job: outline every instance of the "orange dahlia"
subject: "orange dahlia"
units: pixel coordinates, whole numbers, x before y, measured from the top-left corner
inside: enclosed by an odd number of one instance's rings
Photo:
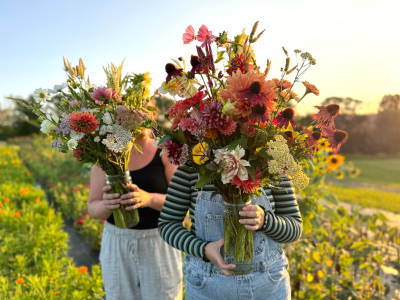
[[[306,88],[306,94],[311,93],[316,94],[314,95],[319,96],[319,91],[316,86],[309,83],[310,82],[305,81],[304,83],[303,81],[303,84]]]
[[[98,128],[99,120],[96,120],[96,116],[91,113],[87,112],[83,113],[84,112],[80,112],[78,113],[74,112],[69,115],[70,117],[68,121],[68,122],[73,130],[80,133],[90,133],[94,131]]]

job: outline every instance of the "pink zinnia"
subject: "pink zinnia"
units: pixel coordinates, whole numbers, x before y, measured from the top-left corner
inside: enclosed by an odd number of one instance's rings
[[[230,118],[226,124],[226,125],[217,129],[223,134],[229,136],[235,132],[237,127],[237,122],[233,119],[235,118]]]
[[[109,100],[113,100],[117,101],[121,99],[120,98],[118,94],[118,91],[114,90],[114,91],[110,88],[102,87],[100,87],[96,89],[95,88],[94,92],[88,94],[95,100],[96,104],[100,105],[107,104]]]
[[[194,118],[189,118],[180,122],[179,125],[181,127],[183,131],[187,131],[192,132],[198,129],[199,126],[197,122]]]
[[[84,223],[84,221],[82,220],[78,220],[77,223],[79,225],[83,225]]]
[[[319,120],[320,125],[324,127],[328,127],[330,129],[335,129],[334,122],[334,118],[338,115],[340,110],[340,106],[336,104],[330,104],[326,106],[315,106],[321,111],[316,115]]]
[[[199,30],[197,36],[197,40],[204,43],[200,46],[203,47],[207,44],[211,44],[215,39],[216,38],[213,34],[212,36],[212,32],[208,30],[208,28],[204,25],[202,25]]]
[[[286,128],[289,126],[289,122],[295,130],[298,126],[296,122],[294,121],[295,111],[291,108],[286,108],[278,114],[278,116],[273,120],[273,124],[276,125],[278,125],[279,128],[283,128],[282,127]]]
[[[348,137],[347,133],[344,131],[340,130],[336,130],[330,129],[326,127],[323,127],[322,129],[327,136],[328,137],[329,147],[332,148],[333,151],[337,152],[341,145],[345,143],[347,141]]]
[[[195,32],[192,26],[190,24],[186,29],[184,34],[183,35],[183,40],[184,44],[190,44],[194,39],[195,41]]]
[[[223,106],[221,102],[214,101],[204,106],[204,107],[201,113],[202,113],[202,121],[204,122],[205,126],[211,129],[214,128],[220,128],[226,125],[227,121],[227,118],[223,116],[221,111]]]
[[[69,116],[68,122],[71,128],[75,131],[81,133],[90,133],[94,131],[98,128],[99,120],[96,120],[96,116],[91,113],[87,112],[84,113],[80,112],[77,114],[76,112],[72,112]]]
[[[253,182],[253,180],[249,175],[247,180],[242,181],[238,176],[235,176],[231,182],[231,184],[236,185],[237,188],[241,189],[245,193],[254,193],[256,189],[257,188],[258,188],[261,181],[262,173],[259,169],[260,168],[256,168],[255,173],[255,182]]]

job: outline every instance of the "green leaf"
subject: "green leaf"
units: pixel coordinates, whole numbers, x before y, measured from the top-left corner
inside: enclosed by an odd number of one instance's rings
[[[249,174],[253,181],[254,183],[255,181],[255,170],[254,166],[250,165],[252,166],[247,167],[248,174]]]
[[[258,154],[264,158],[269,160],[273,160],[273,157],[271,156],[267,153],[267,149],[263,148],[259,148],[259,150],[257,150],[257,154]]]
[[[244,126],[241,120],[238,118],[234,116],[235,121],[239,123],[242,128],[244,128]]]
[[[358,241],[354,243],[350,248],[351,249],[360,248],[364,247],[364,242],[362,241]]]
[[[389,220],[386,216],[381,213],[378,213],[378,219],[384,222],[387,222]]]
[[[142,150],[140,145],[136,144],[134,144],[136,149],[141,153],[143,154]]]
[[[156,107],[146,107],[147,110],[151,112],[157,111],[159,109]]]
[[[162,138],[161,139],[159,142],[159,145],[169,140],[173,139],[174,138],[168,135],[166,135]]]
[[[179,127],[178,132],[178,140],[179,140],[181,144],[186,144],[186,138],[184,133],[181,127]]]
[[[223,55],[225,52],[226,51],[221,51],[217,53],[218,56],[214,63],[218,63],[219,62],[223,59]]]
[[[239,146],[244,149],[246,150],[247,148],[247,139],[244,137],[242,137],[234,141],[229,145],[225,148],[228,150],[235,150],[237,146]]]
[[[332,194],[334,193],[328,193],[330,194],[326,194],[325,193],[324,198],[331,203],[335,204],[333,205],[338,205],[338,200],[336,196],[337,195]]]
[[[69,86],[68,87],[68,88],[75,99],[80,100],[82,100],[74,90]]]
[[[258,158],[258,156],[254,155],[250,155],[249,159],[247,160],[250,161],[254,160]]]
[[[212,180],[213,175],[212,172],[208,172],[203,175],[202,175],[194,187],[197,188],[201,188],[205,186],[211,182]]]

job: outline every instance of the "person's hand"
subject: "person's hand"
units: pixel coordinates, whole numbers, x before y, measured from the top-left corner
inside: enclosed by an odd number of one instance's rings
[[[249,230],[255,231],[261,228],[264,224],[265,217],[265,213],[264,210],[257,205],[249,205],[251,206],[247,206],[243,207],[243,210],[239,212],[239,215],[243,217],[247,217],[248,218],[238,220],[241,224],[245,224],[245,228]]]
[[[152,199],[152,195],[149,193],[139,188],[138,187],[137,185],[133,184],[127,184],[127,187],[131,189],[133,191],[132,192],[125,194],[120,197],[121,201],[119,202],[124,205],[131,205],[124,208],[127,210],[132,210],[136,209],[140,207],[149,207]]]
[[[204,248],[206,258],[215,265],[220,268],[223,274],[227,276],[233,275],[228,271],[236,267],[236,265],[232,264],[225,264],[224,260],[221,255],[220,252],[221,247],[224,243],[224,238],[223,238],[216,242],[211,242],[206,245],[205,250]]]
[[[108,192],[112,187],[108,185],[107,185],[103,187],[103,200],[102,202],[104,206],[104,208],[111,211],[120,207],[120,201],[119,197],[120,195],[118,193],[110,194]]]

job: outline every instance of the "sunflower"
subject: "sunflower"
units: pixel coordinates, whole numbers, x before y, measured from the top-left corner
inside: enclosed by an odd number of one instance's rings
[[[329,171],[336,170],[343,162],[345,158],[343,155],[337,154],[336,155],[332,155],[328,156],[328,157],[325,163],[328,164],[327,169]]]

